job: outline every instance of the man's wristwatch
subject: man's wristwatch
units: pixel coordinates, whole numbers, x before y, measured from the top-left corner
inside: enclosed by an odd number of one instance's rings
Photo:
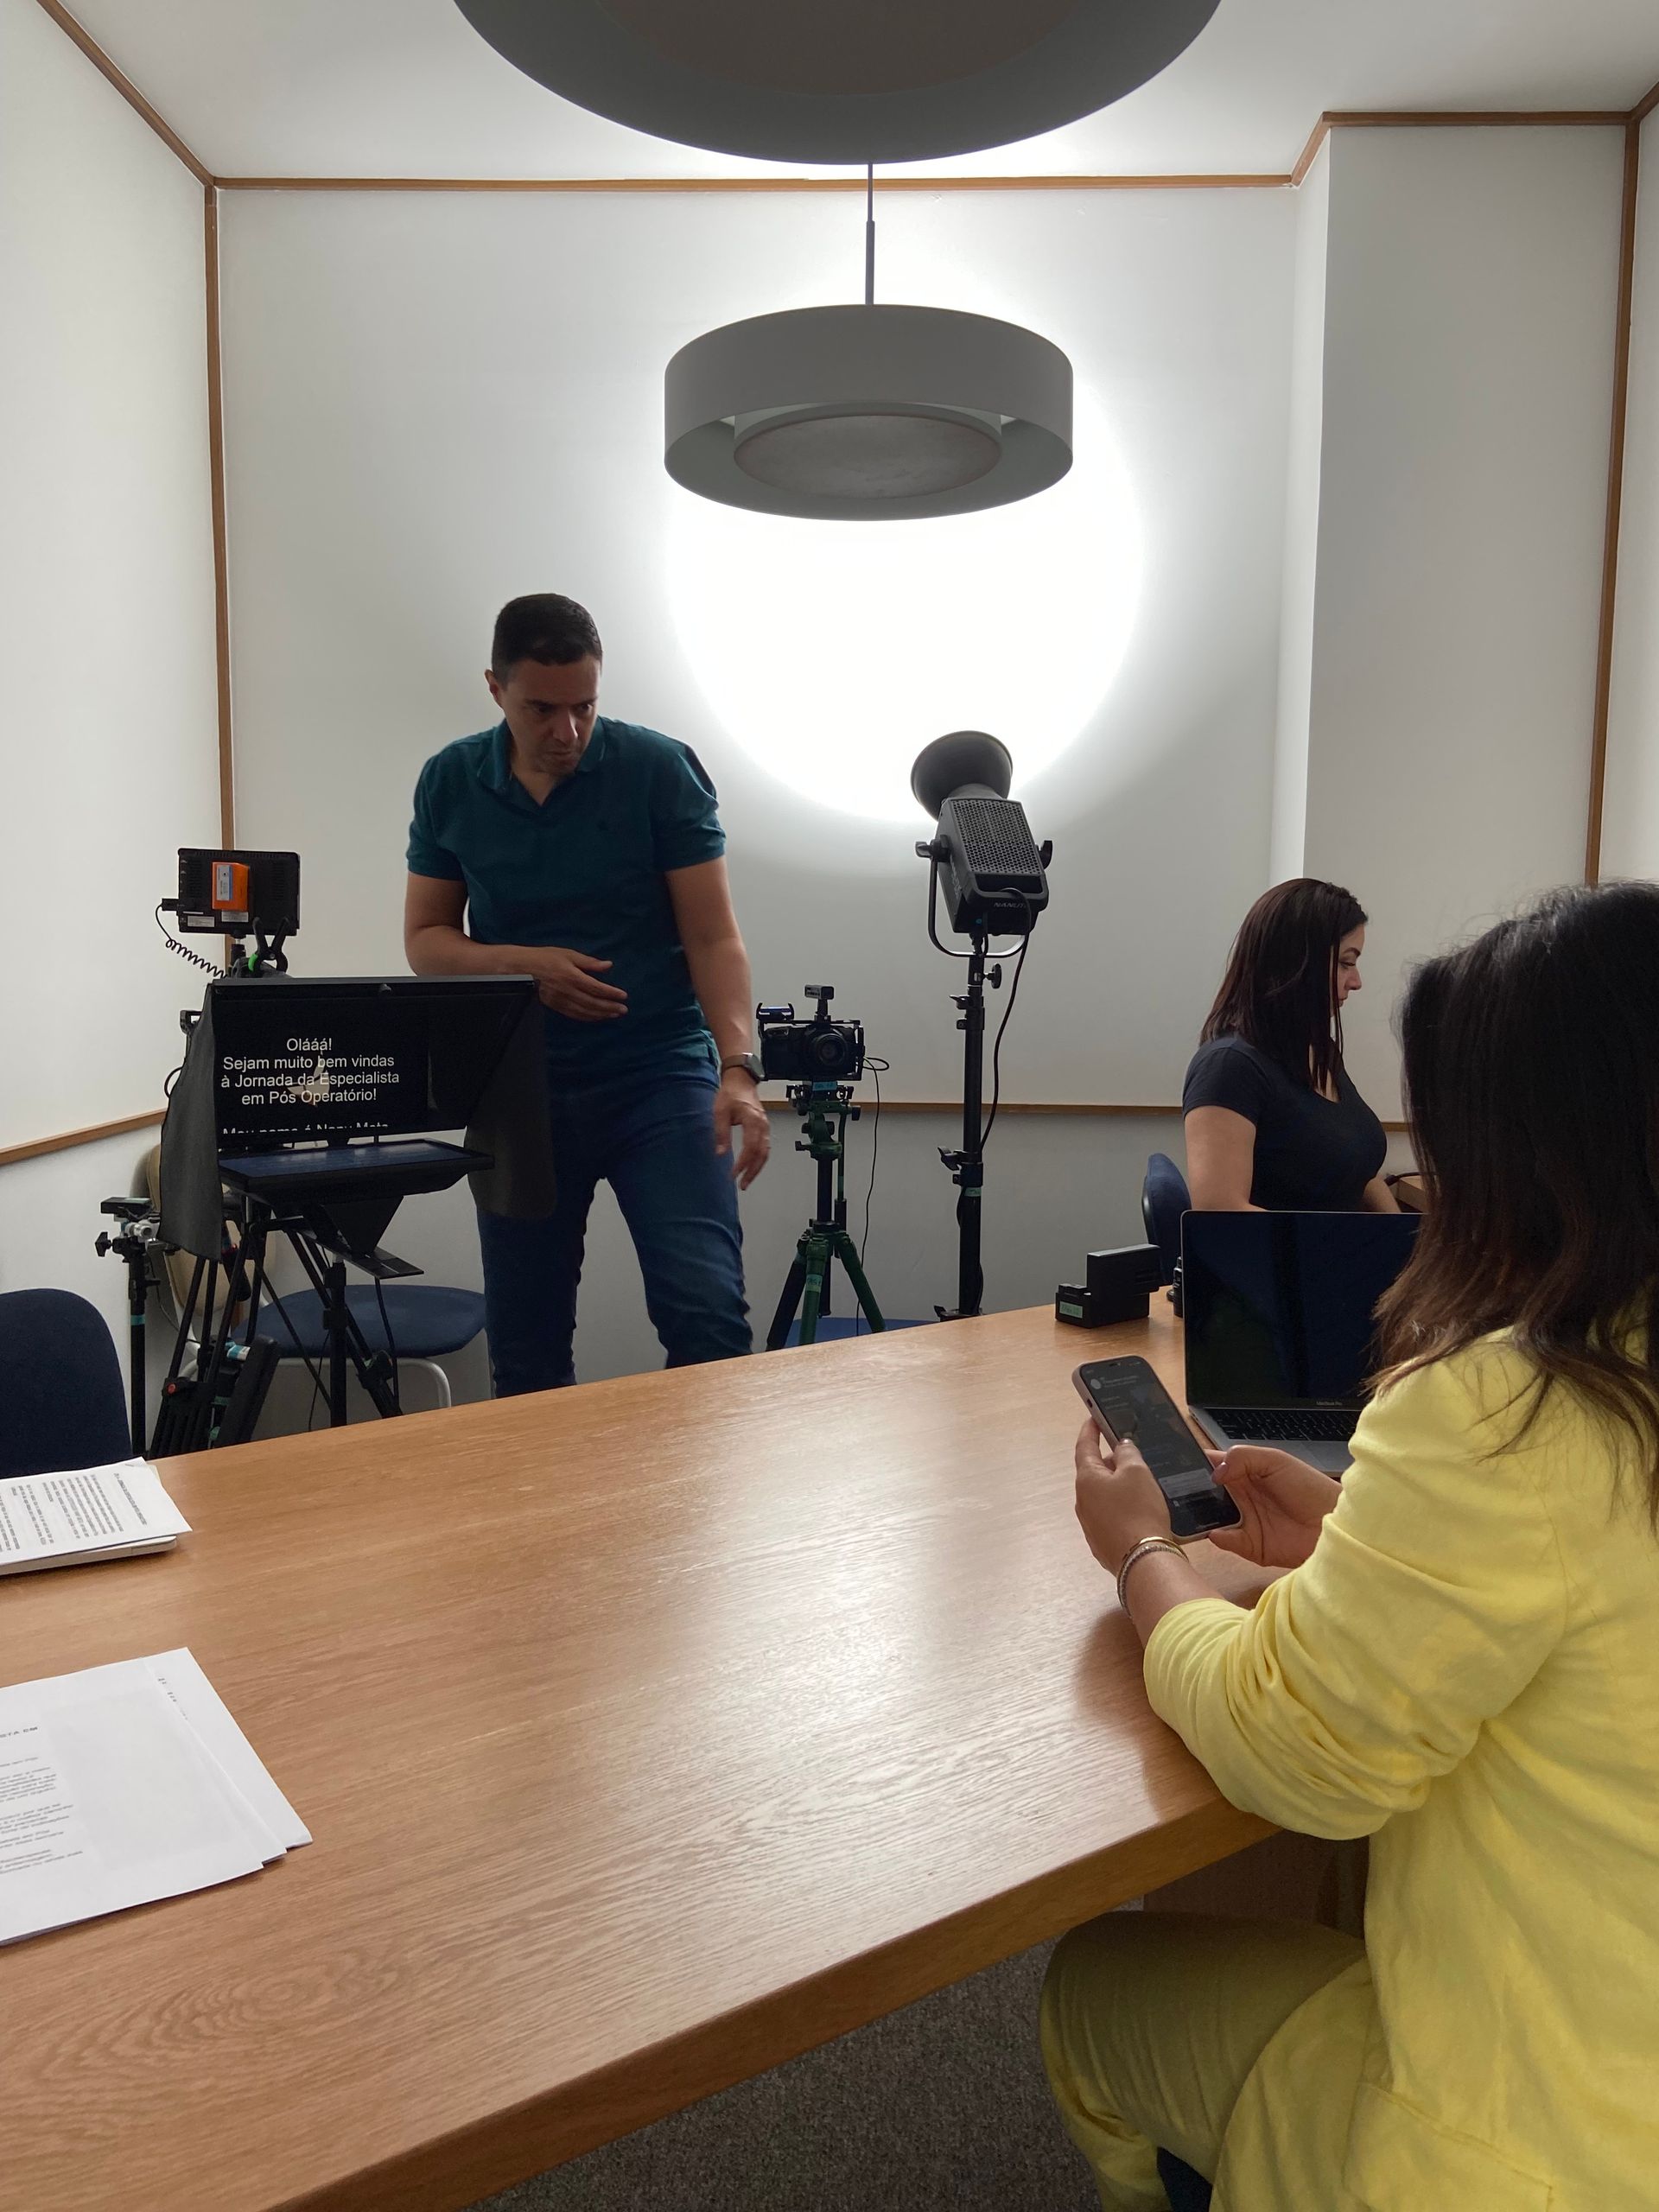
[[[721,1062],[721,1074],[735,1068],[747,1073],[758,1086],[764,1078],[763,1065],[759,1056],[753,1052],[726,1056]]]

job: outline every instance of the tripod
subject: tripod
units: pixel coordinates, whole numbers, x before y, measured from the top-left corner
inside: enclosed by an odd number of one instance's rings
[[[800,1238],[766,1340],[768,1351],[783,1347],[798,1310],[801,1314],[800,1344],[815,1343],[819,1319],[830,1313],[831,1268],[838,1260],[845,1271],[857,1305],[875,1333],[887,1326],[865,1277],[855,1244],[847,1228],[844,1135],[848,1120],[860,1118],[850,1086],[829,1083],[800,1083],[788,1086],[787,1097],[804,1123],[804,1137],[797,1141],[796,1150],[808,1152],[817,1165],[817,1187],[815,1215]]]
[[[261,1306],[268,1298],[285,1321],[280,1300],[270,1292],[267,1277],[269,1238],[284,1237],[321,1302],[325,1334],[324,1363],[316,1371],[332,1427],[347,1420],[347,1372],[352,1370],[381,1418],[400,1414],[392,1362],[387,1352],[372,1348],[347,1305],[345,1261],[337,1255],[338,1228],[316,1208],[284,1211],[249,1197],[238,1238],[220,1260],[197,1260],[162,1396],[154,1447],[157,1452],[185,1452],[245,1441],[251,1435],[281,1351],[275,1342],[255,1334]],[[419,1272],[385,1253],[354,1253],[354,1261],[378,1274]],[[205,1317],[194,1378],[181,1376],[182,1357],[198,1309]],[[225,1293],[217,1326],[213,1322],[219,1270],[225,1277]]]
[[[251,1197],[242,1247],[254,1264],[253,1307],[255,1315],[264,1278],[266,1242],[272,1233],[283,1236],[319,1296],[324,1321],[327,1368],[322,1391],[332,1427],[344,1426],[347,1419],[347,1363],[380,1417],[391,1419],[401,1413],[392,1360],[386,1350],[372,1350],[348,1306],[340,1227],[322,1210],[313,1207],[286,1214]],[[377,1276],[419,1271],[376,1248],[372,1252],[352,1251],[355,1263]]]

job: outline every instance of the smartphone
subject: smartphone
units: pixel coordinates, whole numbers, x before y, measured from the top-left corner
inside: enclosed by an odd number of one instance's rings
[[[1131,1356],[1085,1363],[1074,1370],[1073,1382],[1109,1443],[1132,1440],[1141,1451],[1168,1505],[1173,1536],[1182,1541],[1194,1541],[1217,1530],[1238,1526],[1243,1517],[1235,1501],[1216,1481],[1210,1463],[1183,1415],[1145,1358]]]

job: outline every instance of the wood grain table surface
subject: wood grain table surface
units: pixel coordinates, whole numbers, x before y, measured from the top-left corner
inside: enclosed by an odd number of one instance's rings
[[[188,1644],[316,1838],[260,1876],[0,1950],[7,2123],[0,2139],[0,2204],[9,2212],[413,2212],[461,2205],[782,2060],[1255,1840],[1265,1826],[1232,1808],[1144,1703],[1137,1643],[1071,1516],[1072,1366],[1084,1358],[1144,1350],[1179,1395],[1178,1326],[1160,1300],[1152,1321],[1089,1335],[1027,1311],[164,1462],[163,1479],[195,1529],[174,1554],[0,1584],[0,1681],[13,1682]],[[1201,1547],[1220,1586],[1240,1591],[1249,1571]]]

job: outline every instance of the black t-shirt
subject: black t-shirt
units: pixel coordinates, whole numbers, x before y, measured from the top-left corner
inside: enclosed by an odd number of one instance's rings
[[[1249,1120],[1256,1128],[1250,1203],[1274,1211],[1359,1211],[1365,1185],[1381,1172],[1386,1153],[1386,1133],[1344,1070],[1338,1071],[1338,1098],[1327,1101],[1306,1084],[1297,1084],[1273,1061],[1237,1035],[1227,1035],[1202,1045],[1189,1065],[1184,1087],[1183,1114],[1202,1106],[1223,1107]]]

